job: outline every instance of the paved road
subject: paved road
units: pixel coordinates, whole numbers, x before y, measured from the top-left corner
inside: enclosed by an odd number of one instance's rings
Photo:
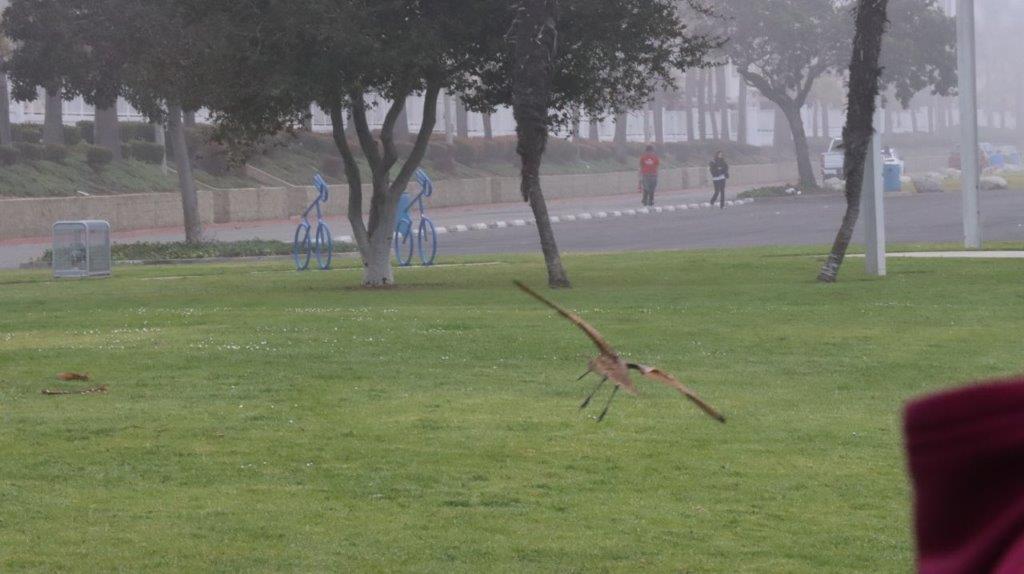
[[[782,245],[831,244],[845,209],[844,199],[834,196],[805,197],[763,199],[751,204],[723,210],[712,209],[620,218],[602,221],[578,222],[556,225],[556,233],[560,248],[565,251],[637,251],[655,249],[690,249]],[[888,197],[887,202],[887,238],[890,243],[925,242],[946,242],[957,243],[962,241],[961,194],[949,193]],[[1024,241],[1024,193],[1017,191],[987,192],[982,197],[984,240],[991,241]],[[539,245],[535,229],[528,228],[494,230],[453,235],[442,238],[445,253],[501,253],[538,251]],[[860,225],[855,240],[861,237]]]
[[[840,195],[764,199],[725,210],[705,209],[561,223],[554,226],[559,244],[563,251],[633,251],[657,249],[690,249],[751,246],[829,244],[832,240],[846,204]],[[887,232],[889,242],[962,242],[961,195],[957,193],[938,194],[896,195],[887,197]],[[538,252],[539,248],[535,227],[492,229],[440,236],[441,254],[464,254]],[[984,240],[1024,241],[1024,192],[1018,191],[983,192],[981,199]],[[521,203],[435,210],[431,214],[439,227],[530,217],[528,208]],[[208,235],[223,240],[257,237],[290,240],[295,222],[281,221],[245,225],[210,226]],[[551,201],[550,210],[553,216],[639,207],[635,194],[612,197]],[[0,267],[11,267],[39,255],[46,246],[45,240],[0,243]],[[179,230],[153,230],[116,235],[118,241],[161,241],[181,239]],[[662,195],[660,204],[706,201],[706,192],[685,191]],[[337,236],[348,234],[346,221],[331,220]]]

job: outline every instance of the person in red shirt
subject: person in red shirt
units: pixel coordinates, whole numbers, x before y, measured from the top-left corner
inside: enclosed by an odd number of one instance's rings
[[[653,147],[649,144],[646,148],[645,153],[641,155],[639,163],[640,167],[641,183],[643,194],[641,203],[645,206],[652,206],[654,203],[654,196],[658,181],[658,172],[660,160]]]

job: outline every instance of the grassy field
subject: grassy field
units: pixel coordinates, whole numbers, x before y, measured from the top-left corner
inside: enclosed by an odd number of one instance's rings
[[[54,282],[38,271],[0,274],[0,571],[611,572],[905,572],[911,569],[910,500],[901,440],[901,408],[907,398],[967,381],[1023,371],[1021,262],[891,260],[889,279],[869,279],[851,259],[836,286],[814,283],[819,259],[806,249],[567,256],[566,263],[577,288],[552,295],[590,320],[627,356],[672,370],[730,417],[727,425],[716,424],[668,389],[641,382],[641,397],[619,396],[603,424],[592,421],[601,404],[582,415],[576,407],[593,382],[573,382],[594,350],[580,332],[510,286],[513,277],[543,285],[543,264],[535,257],[458,259],[441,266],[398,270],[400,288],[381,292],[361,290],[355,261],[327,273],[296,273],[286,265],[119,268],[110,280]],[[52,377],[64,369],[86,371],[111,388],[107,396],[45,397],[40,389],[73,387]]]

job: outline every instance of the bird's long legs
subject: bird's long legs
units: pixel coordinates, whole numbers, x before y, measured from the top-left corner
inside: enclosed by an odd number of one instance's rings
[[[602,379],[592,391],[581,404],[579,408],[582,409],[586,408],[589,404],[594,396],[603,385],[608,379],[607,377],[603,377]]]
[[[601,422],[607,413],[611,403],[614,398],[620,387],[617,384],[614,388],[612,393],[608,400],[606,405],[597,419],[597,422]]]

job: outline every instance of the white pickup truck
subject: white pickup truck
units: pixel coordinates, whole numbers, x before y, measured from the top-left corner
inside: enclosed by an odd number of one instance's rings
[[[827,151],[821,154],[821,168],[824,179],[835,178],[842,178],[845,159],[845,155],[841,149],[842,138],[832,138]]]
[[[834,178],[833,177],[842,179],[844,174],[845,154],[841,148],[842,144],[842,138],[832,138],[827,151],[821,154],[821,166],[824,179]],[[901,168],[900,172],[903,173],[903,161],[899,159],[895,149],[888,147],[882,148],[882,160],[883,164],[899,164]]]

